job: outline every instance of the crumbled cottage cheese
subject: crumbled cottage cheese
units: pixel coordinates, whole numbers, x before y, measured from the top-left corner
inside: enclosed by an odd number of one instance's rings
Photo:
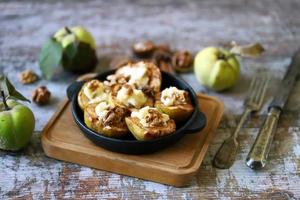
[[[103,83],[97,80],[93,80],[89,82],[88,82],[86,86],[84,87],[83,92],[87,97],[90,100],[89,103],[95,103],[103,101],[107,99],[107,94],[105,92],[105,87]]]
[[[144,87],[148,84],[149,80],[148,72],[147,63],[143,62],[139,62],[134,64],[129,64],[121,68],[118,72],[118,74],[123,75],[121,76],[129,77],[129,79],[128,84],[135,85],[140,89]]]
[[[130,85],[126,84],[119,90],[116,97],[118,101],[122,102],[123,104],[127,106],[131,105],[135,107],[135,108],[139,108],[143,106],[146,103],[147,99],[143,92],[140,90],[134,88]]]
[[[147,106],[137,111],[133,111],[131,114],[131,117],[135,117],[139,119],[141,124],[145,127],[153,127],[157,125],[166,125],[167,121],[170,119],[169,116],[163,113],[160,113],[156,108],[152,108],[152,107]]]
[[[99,119],[101,119],[105,118],[105,117],[107,114],[110,107],[110,105],[106,102],[102,102],[98,104],[95,108],[95,112]]]
[[[176,87],[171,87],[164,89],[161,94],[161,99],[160,99],[163,104],[167,106],[171,106],[184,104],[186,103],[185,92],[187,91],[177,89]]]

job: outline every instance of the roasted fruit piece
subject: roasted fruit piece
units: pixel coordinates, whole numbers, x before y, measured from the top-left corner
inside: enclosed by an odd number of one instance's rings
[[[106,101],[108,98],[108,88],[101,82],[99,80],[93,79],[84,84],[78,94],[77,100],[79,105],[82,110],[90,103],[98,103],[104,101]]]
[[[157,96],[155,104],[155,107],[162,112],[167,114],[168,115],[177,122],[180,122],[186,120],[192,113],[194,109],[192,105],[187,91],[177,89],[176,87],[170,87],[163,90],[160,95]]]
[[[121,107],[126,107],[130,109],[130,110],[137,109],[148,105],[149,106],[153,106],[154,104],[154,98],[147,96],[142,90],[136,89],[135,89],[133,85],[126,84],[122,85],[121,84],[117,84],[111,87],[111,92],[109,96],[109,100],[110,104],[115,105],[117,105]]]
[[[161,73],[159,69],[154,63],[150,62],[140,61],[141,62],[134,63],[130,63],[118,69],[114,75],[108,77],[108,80],[110,80],[110,82],[116,82],[122,80],[126,80],[128,84],[133,85],[138,89],[140,89],[146,92],[147,93],[158,93],[160,90],[162,77],[161,79]],[[122,77],[122,79],[120,78],[118,77]]]
[[[147,106],[137,111],[132,112],[130,117],[126,117],[125,120],[128,127],[130,131],[134,136],[137,140],[145,141],[157,138],[168,135],[174,133],[176,129],[176,125],[174,121],[175,120],[170,119],[169,116],[160,112],[155,108]]]
[[[98,104],[90,104],[85,108],[84,113],[84,121],[86,125],[86,126],[100,134],[110,137],[119,138],[123,137],[127,135],[128,135],[129,131],[125,122],[125,117],[130,115],[130,111],[129,113],[128,109],[116,106],[115,107],[111,106],[106,102],[102,102]]]

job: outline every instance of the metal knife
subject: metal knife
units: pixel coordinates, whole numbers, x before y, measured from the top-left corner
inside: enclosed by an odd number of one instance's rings
[[[280,115],[281,114],[285,104],[296,80],[299,74],[300,70],[300,49],[294,54],[294,55],[286,73],[277,91],[278,91],[274,97],[268,108],[268,114],[266,119],[263,125],[260,130],[256,139],[246,159],[246,165],[254,170],[263,168],[266,165],[268,156],[274,135],[276,131],[277,126]]]

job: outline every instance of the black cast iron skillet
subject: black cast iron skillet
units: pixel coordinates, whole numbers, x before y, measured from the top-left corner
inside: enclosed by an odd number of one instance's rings
[[[162,90],[167,87],[172,86],[188,91],[191,99],[191,102],[195,108],[190,118],[184,122],[180,124],[176,124],[176,132],[170,135],[148,141],[140,141],[136,140],[132,135],[127,138],[120,139],[112,138],[99,134],[94,131],[90,129],[85,125],[83,117],[83,113],[78,104],[77,99],[77,95],[85,81],[75,82],[68,87],[67,91],[67,95],[72,104],[72,114],[74,119],[76,123],[83,132],[87,138],[88,138],[97,145],[109,150],[116,152],[130,154],[142,154],[154,152],[173,144],[186,134],[194,133],[198,132],[204,128],[206,124],[206,118],[204,114],[198,110],[199,108],[196,94],[192,88],[186,82],[179,78],[166,72],[162,72]],[[94,78],[102,81],[106,79],[107,76],[115,72],[112,70],[98,75]]]

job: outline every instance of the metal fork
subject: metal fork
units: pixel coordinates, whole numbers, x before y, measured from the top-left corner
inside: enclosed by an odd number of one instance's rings
[[[234,133],[228,138],[224,142],[220,148],[215,156],[213,163],[215,167],[223,169],[227,169],[231,167],[235,160],[239,143],[238,145],[237,137],[242,127],[248,116],[251,112],[255,112],[260,110],[262,106],[267,87],[269,81],[269,77],[266,73],[262,73],[257,75],[252,79],[246,98],[244,102],[244,106],[245,108],[241,118],[236,128]]]

